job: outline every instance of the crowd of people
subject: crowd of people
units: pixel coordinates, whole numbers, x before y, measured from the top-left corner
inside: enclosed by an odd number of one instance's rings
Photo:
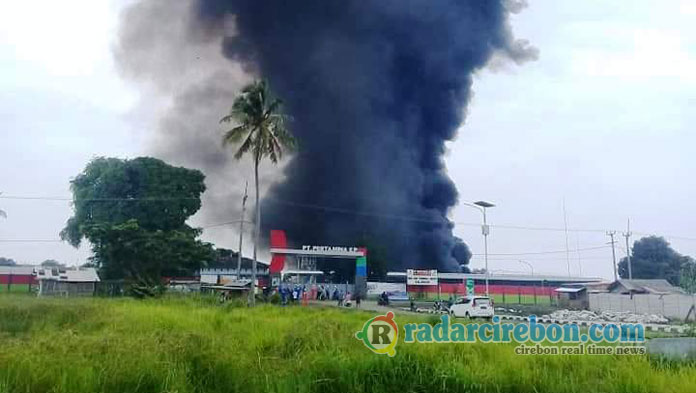
[[[356,309],[360,307],[361,299],[358,293],[354,296],[349,290],[343,291],[335,284],[332,288],[328,285],[319,285],[315,294],[310,293],[307,289],[306,285],[296,285],[292,286],[280,286],[279,293],[281,297],[281,301],[283,305],[291,304],[301,302],[306,302],[313,294],[314,300],[325,301],[333,300],[337,302],[337,306],[342,307],[350,307],[354,301]]]

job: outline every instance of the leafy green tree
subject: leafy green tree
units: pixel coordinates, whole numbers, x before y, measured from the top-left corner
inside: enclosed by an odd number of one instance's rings
[[[12,266],[16,265],[16,261],[10,258],[0,257],[0,266]]]
[[[90,242],[93,254],[91,264],[97,267],[104,278],[124,278],[141,282],[158,282],[162,275],[189,274],[211,259],[212,245],[197,240],[201,230],[192,228],[185,221],[201,207],[200,195],[205,191],[204,176],[200,171],[171,166],[160,160],[148,157],[134,159],[100,158],[93,159],[71,183],[74,213],[61,233],[61,238],[77,248],[84,238]]]
[[[135,218],[120,224],[97,224],[88,227],[86,237],[90,238],[99,239],[98,249],[99,261],[103,260],[111,262],[99,265],[106,277],[125,277],[146,282],[158,280],[161,276],[174,276],[189,275],[194,271],[213,259],[213,250],[210,245],[196,240],[201,230],[190,228],[182,228],[174,230],[148,230],[141,227]]]
[[[287,117],[281,111],[282,101],[272,95],[266,81],[254,81],[245,87],[234,101],[229,113],[220,119],[220,123],[231,123],[235,126],[224,133],[223,140],[224,145],[232,144],[238,146],[234,157],[239,160],[247,153],[251,154],[254,164],[256,214],[253,252],[252,283],[256,280],[257,249],[259,240],[260,225],[259,183],[258,168],[262,159],[268,158],[275,164],[281,159],[284,149],[292,149],[295,145],[295,140],[286,127]],[[254,304],[254,297],[250,296],[251,304]]]
[[[680,276],[683,264],[689,261],[690,258],[682,255],[671,248],[670,243],[661,237],[655,236],[651,236],[642,238],[633,244],[631,257],[632,277],[635,279],[665,279],[674,285],[679,285],[680,281]],[[626,257],[621,259],[618,267],[620,278],[628,278],[628,262]]]
[[[696,293],[696,262],[691,258],[687,257],[688,259],[682,266],[679,285],[681,287],[689,293]]]
[[[51,259],[46,259],[48,260],[44,260],[40,265],[43,267],[64,267],[65,265],[55,260]]]

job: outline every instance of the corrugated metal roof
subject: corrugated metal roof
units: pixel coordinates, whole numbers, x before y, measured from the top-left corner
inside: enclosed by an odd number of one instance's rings
[[[558,288],[557,288],[553,291],[564,293],[576,293],[582,291],[587,289],[583,287],[572,288],[566,287],[560,287]]]
[[[683,289],[674,286],[664,279],[635,279],[631,280],[621,279],[612,285],[612,289],[616,288],[617,284],[623,286],[626,290],[634,292],[665,293],[685,293]]]
[[[283,270],[281,273],[285,275],[291,274],[310,275],[324,275],[324,272],[322,271],[301,270],[300,270]]]
[[[502,280],[525,281],[550,281],[568,283],[582,283],[599,282],[603,279],[594,277],[577,277],[557,276],[513,274],[491,274],[488,280]],[[474,279],[480,279],[482,280],[486,278],[486,274],[474,273],[438,273],[439,278],[448,279],[465,279],[469,278]]]
[[[37,267],[33,269],[38,280],[52,280],[68,282],[99,282],[100,280],[99,276],[94,268],[51,268]]]
[[[601,282],[602,278],[592,277],[572,277],[562,276],[511,274],[491,274],[488,280],[503,280],[526,281],[548,281],[574,283],[594,283]],[[454,273],[438,272],[438,277],[445,279],[465,279],[469,278],[482,280],[486,278],[486,274],[482,273]],[[406,277],[406,272],[388,272],[387,277]]]
[[[33,275],[34,266],[0,266],[0,275]]]

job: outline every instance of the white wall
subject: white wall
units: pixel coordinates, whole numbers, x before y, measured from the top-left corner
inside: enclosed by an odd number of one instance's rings
[[[589,299],[590,309],[593,311],[628,311],[643,314],[658,314],[670,318],[684,319],[687,315],[690,308],[696,304],[696,297],[693,295],[684,295],[674,294],[666,295],[644,294],[635,294],[631,297],[630,295],[603,293],[589,293]]]

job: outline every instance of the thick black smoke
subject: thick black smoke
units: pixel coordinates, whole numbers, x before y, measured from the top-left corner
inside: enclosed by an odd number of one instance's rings
[[[457,203],[457,190],[447,175],[442,159],[446,141],[452,140],[465,115],[474,71],[488,64],[495,66],[505,57],[518,62],[535,53],[522,41],[513,41],[506,17],[524,6],[523,2],[483,0],[296,0],[143,0],[128,7],[122,16],[115,56],[121,74],[143,87],[142,109],[134,114],[156,113],[156,132],[152,135],[149,153],[175,164],[203,169],[208,187],[202,209],[193,224],[203,226],[237,218],[245,180],[252,180],[250,160],[235,161],[222,147],[218,119],[226,112],[240,87],[257,77],[267,78],[294,119],[291,127],[301,146],[279,176],[271,165],[262,165],[263,235],[270,229],[285,229],[294,244],[367,245],[388,258],[390,269],[421,266],[451,270],[468,261],[471,254],[465,244],[452,236],[452,225],[446,218],[449,209]],[[205,231],[204,236],[222,246],[236,248],[236,226],[215,226]]]
[[[218,24],[231,15],[235,17],[237,34],[223,42],[226,57],[243,64],[254,73],[268,79],[275,92],[285,100],[288,113],[293,117],[292,129],[301,147],[285,169],[286,180],[271,187],[262,205],[264,234],[270,229],[285,229],[292,241],[305,244],[352,244],[367,239],[389,250],[390,268],[427,267],[453,270],[468,262],[470,255],[452,234],[452,225],[447,218],[448,211],[457,203],[458,193],[444,166],[445,142],[453,139],[464,117],[472,82],[472,73],[486,64],[494,53],[505,53],[517,61],[530,53],[523,43],[512,41],[507,21],[508,9],[505,2],[489,0],[305,0],[301,1],[219,0],[200,0],[198,10],[202,23]]]

